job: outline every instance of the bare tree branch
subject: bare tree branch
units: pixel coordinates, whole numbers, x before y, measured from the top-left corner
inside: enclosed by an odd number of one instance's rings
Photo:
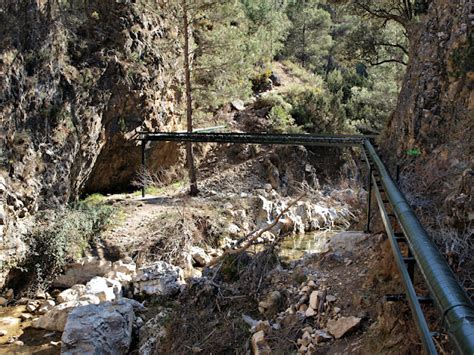
[[[284,214],[288,212],[290,208],[303,198],[307,194],[302,194],[301,196],[294,200],[277,216],[273,222],[266,227],[262,229],[257,232],[255,231],[251,233],[244,238],[245,243],[242,247],[235,249],[228,249],[220,256],[215,258],[208,263],[207,267],[213,266],[225,258],[226,256],[240,253],[246,250],[251,246],[255,244],[253,243],[266,232],[270,230],[277,224]]]

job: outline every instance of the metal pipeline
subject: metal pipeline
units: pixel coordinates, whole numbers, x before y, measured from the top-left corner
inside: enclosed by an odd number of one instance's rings
[[[142,136],[138,139],[149,141],[166,141],[189,142],[224,143],[247,144],[271,144],[294,145],[332,146],[360,146],[366,138],[365,136],[355,135],[321,135],[299,134],[278,134],[256,133],[163,133],[165,132],[152,133],[138,132]]]
[[[436,306],[441,313],[443,323],[457,352],[461,354],[474,355],[474,306],[458,281],[444,258],[421,224],[403,195],[399,190],[369,140],[365,140],[364,145],[367,151],[380,175],[381,182],[394,213],[406,237],[415,258],[418,266]]]

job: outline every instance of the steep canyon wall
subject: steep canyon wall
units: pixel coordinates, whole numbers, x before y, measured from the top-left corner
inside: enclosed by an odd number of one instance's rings
[[[169,3],[160,1],[100,0],[70,0],[66,1],[46,0],[1,0],[0,6],[0,134],[2,138],[0,184],[0,264],[2,276],[21,256],[24,250],[22,239],[33,214],[40,209],[57,208],[75,200],[84,191],[106,190],[128,186],[140,163],[140,148],[134,139],[137,131],[144,128],[157,130],[177,126],[181,107],[182,67],[180,55],[179,24],[175,10]],[[155,164],[164,164],[177,159],[176,149],[156,150],[152,152]]]

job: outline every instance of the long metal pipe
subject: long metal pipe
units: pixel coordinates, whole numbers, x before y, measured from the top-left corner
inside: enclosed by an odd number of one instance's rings
[[[436,306],[440,310],[445,327],[458,353],[469,355],[474,354],[474,306],[461,286],[444,258],[421,224],[403,195],[399,190],[369,140],[365,140],[364,145],[380,175],[380,180],[399,223],[407,239],[421,273],[424,279]]]
[[[437,353],[433,340],[420,305],[418,299],[412,280],[403,260],[403,256],[398,246],[393,228],[391,224],[390,219],[384,205],[381,193],[371,172],[371,182],[373,181],[375,195],[380,212],[381,217],[390,241],[396,264],[402,278],[404,287],[406,292],[406,296],[411,310],[414,316],[414,321],[419,333],[424,348],[427,354],[432,355]]]
[[[146,133],[142,133],[140,139],[150,141],[168,141],[191,142],[226,143],[249,144],[272,144],[295,145],[339,146],[361,146],[367,137],[359,135],[321,135],[299,134],[278,134],[256,133]]]

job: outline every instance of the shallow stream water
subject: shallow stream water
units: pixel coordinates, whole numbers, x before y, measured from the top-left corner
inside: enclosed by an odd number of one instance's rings
[[[329,242],[332,236],[336,235],[339,232],[331,231],[322,231],[318,232],[308,233],[303,235],[289,236],[282,242],[279,254],[282,259],[286,261],[289,261],[301,259],[304,255],[327,252],[329,249]]]
[[[60,350],[58,342],[60,339],[60,333],[30,328],[31,321],[21,319],[21,313],[27,313],[25,305],[20,306],[0,307],[0,330],[6,333],[0,337],[0,354],[38,354],[42,355],[59,354]],[[9,342],[16,341],[22,342],[17,344]]]

